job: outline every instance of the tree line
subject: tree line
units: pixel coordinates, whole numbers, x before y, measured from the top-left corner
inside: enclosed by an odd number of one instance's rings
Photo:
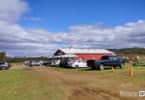
[[[138,55],[141,56],[145,56],[145,48],[140,48],[134,47],[136,48],[130,48],[116,49],[107,49],[113,52],[119,56],[126,56],[130,55],[134,56]],[[40,57],[7,57],[5,52],[0,52],[0,61],[16,62],[23,62],[27,60],[48,60],[48,57],[42,57],[44,56]]]
[[[145,48],[141,48],[136,47],[132,48],[128,48],[116,49],[107,49],[111,51],[113,51],[115,54],[120,55],[140,55],[145,56]]]
[[[0,61],[4,61],[13,62],[11,63],[16,62],[23,62],[29,60],[41,60],[45,61],[48,60],[48,57],[40,56],[42,57],[10,57],[6,56],[6,53],[4,52],[0,52]]]
[[[5,60],[6,56],[6,53],[4,52],[0,52],[0,60],[3,60],[1,61]]]

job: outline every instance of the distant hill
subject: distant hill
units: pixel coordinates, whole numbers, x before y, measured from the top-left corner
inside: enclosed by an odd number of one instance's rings
[[[141,48],[136,47],[132,48],[128,48],[116,49],[107,49],[114,52],[115,53],[119,55],[145,55],[145,48]]]

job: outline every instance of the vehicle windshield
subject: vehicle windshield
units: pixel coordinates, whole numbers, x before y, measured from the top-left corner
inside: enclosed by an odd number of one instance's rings
[[[115,56],[113,56],[109,58],[111,59],[109,60],[115,60],[119,59]]]
[[[100,59],[104,60],[108,60],[110,58],[108,56],[104,56]]]
[[[5,62],[0,62],[0,64],[5,64]]]

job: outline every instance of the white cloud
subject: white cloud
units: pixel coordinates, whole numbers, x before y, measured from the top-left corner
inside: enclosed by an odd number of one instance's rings
[[[5,21],[11,22],[15,22],[15,21],[19,20],[19,19],[24,13],[25,12],[28,10],[28,4],[23,0],[0,0],[0,20]]]
[[[75,45],[75,47],[84,48],[113,48],[134,47],[145,47],[144,41],[145,39],[145,20],[141,20],[134,22],[130,22],[126,23],[123,25],[112,27],[113,28],[104,27],[104,24],[100,23],[93,25],[80,25],[72,26],[68,27],[68,31],[64,32],[50,32],[46,30],[42,29],[25,29],[17,23],[17,20],[19,20],[21,16],[25,13],[28,8],[28,4],[25,2],[21,0],[9,0],[0,0],[0,50],[9,51],[7,52],[11,55],[49,55],[50,52],[54,49],[67,47],[71,45]],[[31,20],[40,20],[36,18]]]
[[[145,47],[144,41],[145,39],[145,28],[144,30],[145,25],[145,21],[143,19],[142,21],[132,22],[127,23],[121,26],[111,27],[113,28],[101,28],[95,26],[97,25],[81,25],[73,26],[66,32],[59,32],[55,33],[42,29],[28,29],[30,30],[25,29],[19,25],[17,24],[0,21],[0,45],[2,50],[6,50],[12,53],[26,55],[26,54],[31,55],[44,55],[49,52],[53,49],[68,47],[70,45],[75,45],[76,47],[83,48],[113,48],[134,47]]]

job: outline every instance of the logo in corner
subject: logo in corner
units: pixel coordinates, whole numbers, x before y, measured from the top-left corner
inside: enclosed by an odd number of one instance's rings
[[[139,97],[144,97],[145,95],[145,91],[139,91]]]

